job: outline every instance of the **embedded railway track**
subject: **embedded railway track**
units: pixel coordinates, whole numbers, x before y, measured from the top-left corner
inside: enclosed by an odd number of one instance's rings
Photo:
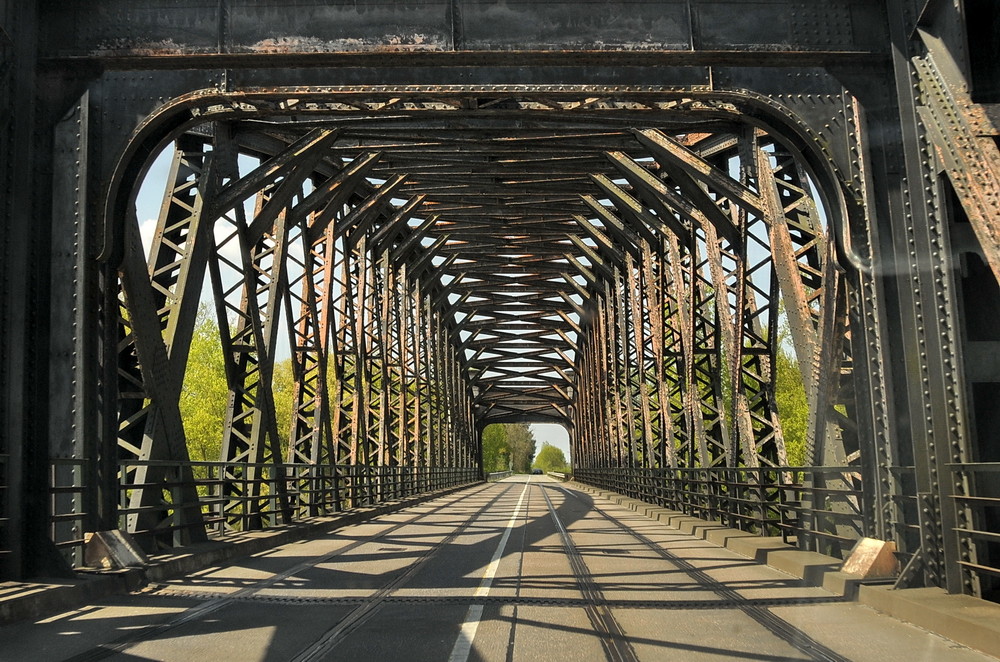
[[[387,538],[405,528],[446,510],[464,497],[452,496],[445,503],[389,527],[369,539],[359,540],[321,555],[226,595],[193,592],[167,588],[158,589],[160,593],[206,600],[202,604],[187,610],[168,622],[140,630],[71,658],[66,662],[95,662],[125,651],[143,641],[150,641],[184,625],[203,619],[219,610],[241,602],[267,600],[270,596],[259,596],[260,591],[275,586],[296,575],[353,551],[370,542]],[[459,535],[483,512],[509,492],[511,487],[507,486],[481,509],[476,511],[437,544],[417,557],[412,564],[370,598],[365,598],[355,609],[302,652],[296,660],[310,660],[334,647],[339,639],[355,629],[373,615],[377,608],[397,588],[416,573],[425,563]]]
[[[779,577],[725,583],[724,568],[755,566],[752,562],[723,558],[650,520],[632,518],[557,483],[529,478],[523,482],[486,484],[423,506],[418,513],[402,511],[391,521],[371,520],[372,529],[313,539],[202,574],[154,586],[137,596],[179,611],[160,621],[118,636],[107,634],[84,650],[46,659],[91,662],[120,655],[169,660],[190,659],[191,646],[210,657],[220,641],[190,642],[215,631],[237,632],[217,624],[257,618],[256,627],[279,629],[294,619],[314,621],[300,632],[286,636],[279,647],[256,648],[247,640],[247,656],[302,662],[333,659],[387,659],[383,650],[363,648],[406,629],[398,619],[428,620],[399,650],[414,652],[414,659],[465,662],[471,659],[536,660],[538,641],[553,642],[564,659],[603,659],[614,662],[660,659],[664,651],[702,653],[762,659],[838,662],[866,658],[830,648],[831,639],[808,623],[788,621],[773,610],[804,609],[840,609],[843,598],[796,587],[793,581]],[[702,623],[742,623],[730,632],[702,631]],[[755,639],[767,646],[758,653],[746,641]],[[660,629],[655,640],[648,636],[650,622]],[[571,646],[560,642],[567,632],[576,637]],[[701,640],[684,639],[683,627]]]
[[[727,586],[687,560],[671,552],[595,504],[589,507],[604,519],[683,572],[699,586],[719,596],[718,604],[741,611],[772,633],[811,658],[820,662],[850,662],[850,659],[839,654],[815,640],[807,634],[769,611],[768,607],[810,604],[816,604],[816,598],[797,598],[778,600],[749,600],[741,595],[738,591]],[[819,602],[845,602],[844,598],[833,596],[827,600],[821,598]],[[572,491],[557,487],[571,499],[580,499]],[[690,603],[677,601],[683,609],[691,608]],[[706,608],[711,608],[712,601],[705,601]],[[555,510],[551,514],[556,517]]]

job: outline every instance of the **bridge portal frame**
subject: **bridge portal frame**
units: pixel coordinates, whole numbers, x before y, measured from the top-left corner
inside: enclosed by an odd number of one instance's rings
[[[571,78],[641,82],[672,78],[687,90],[738,91],[775,99],[806,127],[839,173],[846,202],[865,213],[844,226],[843,246],[855,247],[839,261],[847,273],[824,293],[829,305],[857,323],[850,328],[855,393],[866,386],[858,403],[859,441],[855,451],[830,443],[814,422],[816,463],[836,466],[856,451],[865,466],[873,536],[892,537],[892,514],[902,495],[916,497],[905,525],[914,528],[916,542],[900,583],[924,583],[972,593],[985,592],[969,568],[984,545],[965,533],[976,529],[967,498],[985,495],[980,465],[995,458],[995,445],[974,418],[983,418],[1000,373],[985,361],[996,341],[971,334],[967,321],[977,303],[993,304],[991,292],[975,292],[956,267],[970,255],[981,256],[975,273],[989,285],[1000,272],[996,219],[997,164],[994,123],[978,103],[962,8],[949,3],[890,0],[874,9],[876,19],[861,48],[703,48],[708,26],[691,23],[688,52],[532,52],[531,57],[485,48],[473,53],[441,52],[398,57],[381,53],[237,53],[223,26],[214,52],[104,54],[80,44],[73,55],[58,54],[38,39],[38,26],[53,15],[46,5],[7,4],[3,9],[5,65],[0,89],[10,111],[3,119],[5,158],[2,165],[4,205],[3,444],[0,448],[4,477],[2,562],[9,577],[35,574],[58,565],[49,555],[24,551],[47,549],[47,475],[50,457],[71,457],[111,432],[112,423],[98,414],[111,382],[107,323],[96,311],[109,310],[120,253],[107,250],[102,207],[116,165],[140,118],[149,116],[166,101],[209,85],[227,95],[289,79],[302,83],[363,80],[375,88],[386,79],[406,84],[466,79],[491,80],[522,77],[525,64],[539,84]],[[836,330],[820,339],[820,365],[832,366],[846,358]],[[96,525],[110,527],[108,484],[89,494]],[[837,385],[819,379],[813,399],[835,401]],[[87,366],[104,365],[104,375],[82,374]],[[452,49],[469,41],[452,30]],[[70,291],[49,286],[65,280],[76,283]],[[902,476],[900,467],[913,467],[912,477]],[[103,459],[97,471],[114,472]],[[288,71],[301,62],[311,69]]]

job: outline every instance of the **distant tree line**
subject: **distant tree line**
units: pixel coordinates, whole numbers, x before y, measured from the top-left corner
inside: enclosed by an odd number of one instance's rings
[[[486,427],[482,435],[484,472],[488,473],[511,470],[517,473],[528,473],[532,466],[536,448],[536,441],[528,426],[523,424],[491,424]]]
[[[556,447],[544,442],[533,464],[533,468],[538,468],[545,472],[553,472],[570,473],[571,469],[563,452],[560,448]]]

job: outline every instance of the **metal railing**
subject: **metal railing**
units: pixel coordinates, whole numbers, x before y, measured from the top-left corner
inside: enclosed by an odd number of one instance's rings
[[[741,467],[737,468],[607,468],[575,469],[573,479],[659,506],[764,536],[774,535],[803,548],[843,557],[864,534],[861,498],[861,478],[856,467]]]
[[[220,537],[245,531],[263,529],[466,484],[481,481],[478,468],[393,466],[387,467],[196,462],[130,461],[119,464],[119,504],[117,513],[120,528],[128,531],[148,550],[178,545],[201,536]],[[80,483],[87,460],[51,460],[50,471],[50,536],[74,567],[82,563],[83,535],[88,517],[82,506],[85,487]],[[135,498],[139,489],[154,490],[157,498],[140,503]],[[197,499],[185,501],[179,495],[193,492]],[[145,474],[147,483],[135,478]]]
[[[82,478],[83,472],[88,463],[86,459],[74,458],[51,458],[49,465],[49,521],[50,537],[58,549],[62,550],[72,565],[76,566],[82,564],[82,550],[87,514],[83,501],[84,491]]]
[[[886,496],[887,502],[883,507],[885,511],[883,516],[887,523],[886,537],[896,542],[896,556],[901,568],[905,568],[911,561],[915,552],[921,548],[920,508],[920,500],[917,495],[916,470],[914,466],[890,466],[884,467],[891,477],[889,482],[896,487],[896,492]]]
[[[9,516],[10,480],[8,473],[9,468],[9,455],[0,453],[0,576],[6,576],[7,565],[13,554],[10,528],[11,524]]]
[[[176,462],[130,461],[121,463],[118,523],[149,549],[180,544],[195,530],[216,537],[284,524],[479,481],[477,468],[425,467],[314,466],[209,462],[187,462],[188,473]],[[737,468],[608,468],[576,469],[572,477],[581,482],[684,513],[762,535],[776,535],[803,548],[843,557],[866,532],[862,509],[861,477],[857,467],[745,467]],[[950,464],[954,485],[968,484],[968,493],[949,495],[957,509],[966,513],[955,530],[961,549],[971,551],[959,561],[968,580],[995,592],[1000,586],[1000,536],[996,531],[1000,509],[1000,463]],[[49,529],[52,540],[74,566],[82,563],[83,538],[89,517],[84,480],[89,461],[84,459],[52,459],[50,465],[49,500]],[[902,564],[919,544],[919,527],[913,511],[920,505],[909,489],[914,467],[890,467],[903,488],[888,506],[894,510],[892,534],[902,545],[897,553]],[[12,554],[9,544],[9,521],[3,517],[8,491],[5,480],[0,483],[0,564]],[[140,487],[156,489],[160,497],[152,503],[134,503],[133,496]],[[158,469],[156,482],[136,482],[139,468]],[[175,497],[191,486],[198,498],[191,504]],[[508,471],[488,474],[487,481],[501,480],[513,474]],[[8,469],[7,458],[0,454],[0,477]],[[196,511],[201,521],[181,516]],[[562,480],[559,471],[548,474]]]
[[[963,552],[958,562],[962,569],[965,583],[976,587],[975,594],[1000,596],[1000,534],[998,530],[1000,522],[1000,462],[985,463],[957,463],[948,465],[952,473],[952,485],[968,485],[968,494],[953,494],[949,495],[958,511],[968,515],[959,519],[955,530],[960,548]]]
[[[513,475],[513,471],[507,470],[508,471],[492,472],[487,474],[487,482],[495,482],[509,477]]]

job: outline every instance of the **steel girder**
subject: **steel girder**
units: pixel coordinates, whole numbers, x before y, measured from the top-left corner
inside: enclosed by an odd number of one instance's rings
[[[595,5],[559,0],[542,3],[485,3],[468,0],[428,0],[415,4],[402,1],[343,5],[316,1],[301,2],[293,13],[265,3],[236,0],[197,0],[178,7],[169,3],[135,3],[124,0],[93,1],[68,8],[44,2],[43,58],[130,68],[201,67],[243,69],[265,66],[342,66],[357,61],[359,55],[374,55],[379,66],[417,66],[426,61],[438,66],[492,66],[519,51],[531,52],[537,63],[552,67],[566,63],[641,64],[661,66],[686,66],[774,63],[817,66],[832,62],[865,62],[872,53],[887,54],[881,4],[854,0],[831,0],[820,7],[806,7],[795,1],[737,3],[712,0],[654,0],[639,3],[615,0]],[[734,7],[743,8],[740,21],[731,20]]]
[[[578,443],[618,468],[666,466],[652,458],[669,458],[669,466],[698,467],[784,466],[788,463],[774,399],[779,290],[790,308],[805,376],[811,383],[819,298],[822,292],[820,244],[825,237],[807,191],[808,183],[788,153],[751,129],[726,140],[701,135],[699,141],[720,166],[660,132],[643,131],[641,137],[656,159],[649,168],[620,153],[608,155],[643,200],[640,206],[629,206],[630,195],[611,182],[605,182],[609,207],[590,202],[606,228],[623,228],[628,222],[648,233],[656,227],[668,235],[660,240],[661,251],[652,255],[637,242],[617,255],[630,275],[623,280],[616,265],[603,290],[616,294],[598,299],[599,308],[585,360],[596,361],[596,367],[581,375],[581,381],[598,377],[600,385],[581,388],[581,393],[600,402],[611,392],[611,413],[603,429],[589,424],[592,408],[583,403],[577,411]],[[666,397],[681,405],[683,416],[671,422],[672,436],[640,437],[651,429],[650,413]],[[662,355],[665,344],[674,347],[679,360],[658,363],[659,374],[641,376],[642,385],[656,381],[658,398],[654,401],[650,389],[639,386],[629,366],[647,366],[644,357]],[[652,280],[653,265],[645,267],[646,279],[639,279],[630,252],[637,252],[669,275],[666,284]],[[667,290],[676,305],[643,310],[642,302],[657,301],[657,292]],[[668,210],[656,216],[652,227],[643,225],[643,209]],[[778,495],[763,485],[757,501],[766,504]],[[683,229],[679,234],[668,228],[667,218]],[[669,315],[666,328],[658,317],[660,309]],[[607,327],[605,319],[620,320],[617,327]],[[630,238],[618,231],[623,242]]]
[[[246,530],[288,521],[296,514],[320,514],[399,495],[383,468],[471,467],[476,459],[467,388],[463,383],[455,351],[441,341],[447,333],[429,299],[435,292],[420,284],[420,260],[396,263],[393,241],[418,236],[406,223],[419,206],[418,199],[391,216],[386,211],[404,179],[396,176],[365,195],[365,173],[378,162],[377,154],[363,154],[337,168],[320,167],[320,156],[334,134],[311,131],[243,176],[237,158],[241,145],[229,126],[218,123],[209,138],[187,135],[178,138],[171,180],[150,249],[149,269],[123,271],[121,371],[131,377],[120,398],[120,445],[140,460],[169,460],[188,468],[189,477],[170,484],[194,487],[185,447],[156,441],[152,432],[131,443],[132,431],[167,402],[176,421],[178,395],[159,391],[165,379],[150,372],[140,338],[162,335],[170,347],[179,346],[176,317],[186,310],[185,332],[189,343],[205,273],[210,274],[230,396],[224,423],[220,466],[209,465],[201,482],[222,487],[211,515],[227,528]],[[145,474],[132,480],[129,531],[147,536],[156,531],[202,530],[196,522],[183,521],[181,508],[164,508],[156,478],[147,475],[161,465],[139,465]],[[279,431],[272,383],[283,310],[293,350],[295,390],[291,429]],[[135,332],[141,312],[134,307],[143,298],[159,297],[161,333]],[[403,227],[389,239],[376,230],[402,221]],[[197,503],[197,496],[176,493],[167,503]],[[142,259],[142,248],[135,243],[126,249],[126,260]],[[426,252],[418,245],[395,242],[412,256]],[[169,439],[184,439],[179,429]],[[128,231],[137,242],[138,228]],[[409,424],[424,417],[423,426]]]
[[[374,120],[334,130],[287,124],[284,139],[255,127],[253,118],[308,109],[319,118],[371,107],[352,90],[300,106],[268,93],[236,107],[207,102],[203,130],[190,140],[211,141],[215,173],[179,179],[176,190],[210,193],[214,244],[209,260],[232,395],[222,458],[237,472],[223,475],[226,503],[240,515],[220,514],[230,526],[258,527],[290,514],[291,497],[260,476],[282,455],[269,383],[277,332],[271,311],[292,310],[287,270],[289,242],[313,245],[331,224],[335,285],[315,263],[296,307],[308,317],[326,306],[333,311],[335,399],[346,404],[330,411],[329,432],[340,440],[339,465],[388,466],[403,442],[387,433],[404,397],[401,374],[391,368],[402,350],[393,329],[408,318],[395,295],[398,269],[429,283],[417,309],[426,321],[423,354],[422,423],[436,467],[452,463],[462,454],[444,421],[465,410],[454,397],[465,388],[473,394],[479,424],[493,420],[568,420],[574,392],[583,393],[576,354],[590,317],[597,322],[598,347],[615,349],[600,360],[597,373],[611,378],[604,416],[615,442],[611,451],[595,450],[614,466],[638,467],[654,463],[704,467],[779,466],[785,464],[780,425],[773,403],[778,281],[772,254],[795,302],[797,336],[814,323],[808,311],[818,286],[817,235],[808,218],[807,184],[796,159],[768,138],[766,156],[755,141],[765,133],[740,126],[739,116],[718,117],[719,106],[669,96],[610,99],[595,107],[612,115],[652,108],[663,110],[663,128],[626,131],[587,127],[568,133],[542,126],[531,135],[493,137],[503,126],[442,95],[415,91],[402,103],[408,114],[386,126]],[[579,107],[562,89],[513,99],[516,113],[559,113]],[[352,474],[340,481],[351,504],[375,499],[372,477]],[[310,399],[297,406],[289,459],[302,461],[300,423],[308,419]],[[304,352],[296,355],[299,394],[317,393],[317,370],[310,377]],[[274,154],[242,177],[234,154],[241,149]],[[468,115],[473,130],[452,128],[435,117],[444,111]],[[182,282],[194,259],[165,261],[171,279]],[[309,304],[309,289],[333,292],[332,306]],[[405,135],[425,112],[430,119],[417,142]],[[739,152],[745,182],[725,171]],[[778,217],[794,229],[794,238],[773,230]],[[155,248],[151,275],[162,278]],[[481,153],[467,174],[469,151]],[[165,208],[164,227],[178,227]],[[528,287],[510,277],[536,277]],[[305,279],[304,258],[293,279]],[[248,215],[248,199],[257,195],[256,209]],[[325,428],[321,404],[315,430]],[[318,185],[314,173],[332,169]],[[215,178],[230,180],[218,192]],[[520,142],[534,147],[525,158]],[[753,191],[758,179],[772,184]],[[224,256],[228,244],[239,257]]]
[[[102,8],[3,5],[0,77],[4,219],[3,422],[0,451],[0,562],[11,577],[33,571],[23,551],[40,549],[51,534],[44,476],[49,456],[62,462],[58,490],[73,511],[55,533],[62,542],[117,522],[117,438],[135,456],[182,461],[186,452],[175,406],[200,270],[221,270],[229,259],[243,280],[215,279],[218,308],[225,311],[233,401],[227,458],[286,459],[296,478],[289,492],[233,492],[248,508],[229,524],[252,527],[289,513],[317,513],[376,497],[379,481],[374,475],[329,476],[312,467],[346,463],[466,465],[477,459],[472,432],[489,420],[570,420],[579,468],[749,467],[782,464],[781,417],[772,404],[777,294],[781,293],[810,401],[809,441],[814,463],[847,468],[817,487],[862,486],[860,498],[804,504],[807,516],[861,510],[865,534],[895,540],[909,565],[901,580],[985,594],[996,589],[981,568],[997,566],[986,474],[996,448],[985,431],[999,371],[988,360],[995,338],[982,331],[996,275],[995,129],[972,81],[984,78],[967,59],[964,18],[951,3],[843,0],[805,8],[790,2],[745,3],[747,21],[721,21],[733,3],[662,1],[628,6],[648,19],[610,29],[596,12],[581,18],[572,3],[513,4],[499,20],[483,3],[429,2],[416,12],[391,2],[363,15],[324,3],[279,15],[256,3],[102,4]],[[128,207],[146,156],[169,140],[180,148],[156,255],[144,260]],[[183,499],[191,481],[150,463],[131,497],[135,526],[159,528],[164,542],[199,517],[190,509],[139,526],[160,501]],[[282,325],[289,334],[296,386],[292,429],[277,431],[267,376]],[[217,235],[198,229],[226,218],[241,248],[234,260],[221,253]],[[845,531],[833,521],[807,521],[803,544],[817,545]],[[269,167],[239,177],[235,153],[251,154]],[[76,280],[69,293],[46,287],[50,276]],[[14,106],[13,91],[37,90],[38,101]],[[223,206],[202,223],[205,196]],[[400,53],[380,48],[390,33]],[[381,157],[363,171],[364,153]]]

